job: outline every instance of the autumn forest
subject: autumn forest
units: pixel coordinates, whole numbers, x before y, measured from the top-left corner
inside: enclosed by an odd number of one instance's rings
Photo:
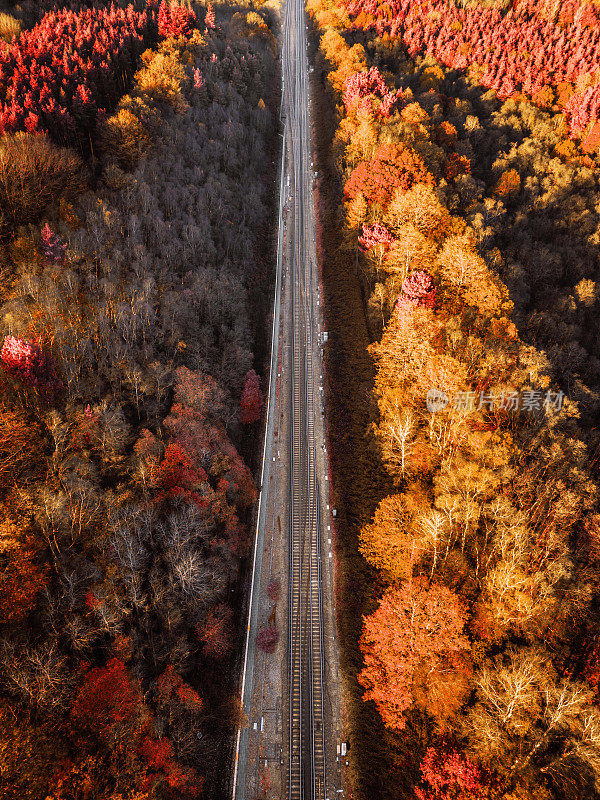
[[[364,800],[594,800],[600,792],[600,4],[585,0],[308,0],[318,257],[329,337],[324,352],[332,499],[338,510],[334,541],[344,729],[349,746],[343,796]],[[260,464],[276,236],[279,89],[279,5],[272,0],[202,3],[165,0],[3,0],[0,4],[0,800],[184,800],[226,797],[234,732],[246,723],[239,701],[239,666]]]
[[[268,10],[168,3],[23,2],[0,8],[0,334],[0,559],[0,797],[4,800],[62,800],[220,797],[233,733],[240,720],[236,670],[241,599],[240,569],[249,547],[249,525],[256,493],[253,471],[262,401],[260,373],[266,348],[263,293],[271,282],[273,120],[278,113],[277,50]]]
[[[310,0],[317,100],[330,125],[318,134],[320,247],[328,293],[326,312],[337,335],[327,352],[332,437],[336,499],[344,514],[338,535],[338,621],[346,641],[343,662],[354,796],[364,798],[551,800],[598,797],[600,790],[600,684],[598,416],[600,408],[598,346],[598,279],[600,218],[598,168],[600,24],[595,3],[440,1]],[[351,381],[352,399],[340,388]]]

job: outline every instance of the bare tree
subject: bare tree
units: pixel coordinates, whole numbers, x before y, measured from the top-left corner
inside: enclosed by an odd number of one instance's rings
[[[74,676],[69,676],[66,657],[61,653],[54,642],[46,642],[38,648],[23,647],[13,642],[5,641],[3,645],[3,680],[7,689],[18,693],[30,704],[46,708],[54,708],[62,706],[66,698]]]

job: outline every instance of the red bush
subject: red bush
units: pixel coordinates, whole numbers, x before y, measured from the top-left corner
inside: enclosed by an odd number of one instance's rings
[[[258,633],[256,639],[257,646],[263,651],[267,653],[273,653],[279,639],[279,633],[276,627],[272,626],[272,627],[263,628]]]
[[[250,370],[246,376],[240,404],[241,410],[240,418],[242,423],[247,424],[252,424],[260,419],[260,414],[264,401],[262,392],[260,386],[260,379],[254,370]]]
[[[269,582],[267,589],[267,595],[273,602],[277,602],[279,598],[281,589],[281,581],[278,579],[274,579]]]

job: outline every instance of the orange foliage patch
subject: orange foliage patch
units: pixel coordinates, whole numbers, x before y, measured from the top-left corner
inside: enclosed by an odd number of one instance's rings
[[[521,180],[518,172],[514,169],[510,169],[503,172],[494,190],[494,194],[505,202],[509,202],[517,197],[521,188]]]
[[[457,140],[457,131],[454,125],[445,120],[436,127],[436,137],[438,144],[442,147],[447,148],[454,145]]]
[[[541,90],[532,96],[533,103],[542,108],[548,108],[552,106],[555,99],[554,92],[550,86],[544,86]]]
[[[0,623],[11,624],[22,622],[35,605],[38,594],[48,583],[48,565],[41,565],[33,550],[22,550],[17,548],[9,551],[7,555],[7,562],[0,571]]]
[[[0,408],[0,494],[9,490],[26,471],[41,466],[44,452],[44,443],[37,427],[23,412],[6,408]]]
[[[453,153],[449,155],[446,163],[445,174],[447,180],[453,180],[460,174],[470,174],[471,169],[470,160],[466,156]]]
[[[353,171],[344,188],[344,193],[347,198],[352,199],[362,193],[367,201],[377,203],[383,207],[388,203],[395,189],[400,188],[406,191],[416,183],[433,184],[433,177],[427,170],[422,159],[414,151],[402,144],[381,144],[369,162],[361,162]]]
[[[471,645],[463,634],[465,622],[465,611],[456,595],[444,586],[428,585],[425,580],[415,579],[388,591],[383,597],[377,610],[366,618],[360,644],[365,665],[358,679],[366,691],[363,699],[375,702],[386,726],[400,730],[406,726],[405,713],[415,700],[415,694],[436,695],[437,711],[444,717],[447,704],[454,710],[464,698],[466,685],[461,679],[455,686],[454,678],[465,672],[466,661],[462,658]],[[446,697],[440,696],[445,683],[448,693]]]

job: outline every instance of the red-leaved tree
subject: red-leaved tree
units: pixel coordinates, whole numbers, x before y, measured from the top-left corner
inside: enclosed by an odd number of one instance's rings
[[[152,487],[156,489],[155,502],[159,503],[175,497],[182,497],[191,502],[200,499],[198,492],[207,479],[206,474],[202,468],[194,466],[188,452],[179,444],[171,441],[166,448],[163,459],[152,476]]]
[[[360,246],[364,251],[368,251],[376,247],[381,247],[384,251],[388,250],[394,239],[389,230],[379,222],[376,222],[368,227],[363,224],[362,233],[358,241]]]
[[[543,90],[550,87],[576,86],[583,81],[583,87],[572,95],[565,108],[572,135],[582,135],[589,124],[597,121],[600,113],[600,87],[588,83],[586,79],[598,68],[598,35],[600,27],[600,13],[593,3],[561,3],[558,9],[558,25],[546,5],[533,0],[520,0],[511,4],[510,12],[482,3],[457,4],[451,0],[428,0],[416,3],[411,0],[340,0],[340,5],[345,6],[355,29],[373,30],[380,36],[399,37],[412,57],[426,54],[453,69],[479,68],[479,82],[484,86],[495,90],[502,100],[521,91],[534,98],[551,97],[552,93]]]
[[[205,24],[206,28],[211,29],[215,29],[215,16],[212,3],[209,3],[207,9],[205,17]]]
[[[229,439],[223,426],[208,419],[203,413],[176,403],[163,424],[172,442],[180,445],[187,455],[192,468],[200,474],[206,474],[214,494],[240,508],[248,507],[254,501],[256,494],[251,474],[241,457]]]
[[[394,106],[398,99],[402,97],[402,90],[390,91],[377,67],[373,67],[369,70],[356,72],[346,79],[344,90],[343,99],[347,112],[353,112],[363,107],[365,99],[372,98],[377,101],[376,112],[379,117],[389,117]]]
[[[47,260],[56,263],[63,263],[66,250],[66,246],[59,235],[52,231],[47,222],[41,232],[41,244],[42,250]]]
[[[202,698],[190,685],[186,683],[176,671],[172,665],[169,665],[159,678],[156,685],[156,700],[158,707],[168,710],[174,705],[181,704],[187,711],[197,714],[201,712],[203,707]]]
[[[145,764],[149,774],[147,782],[148,786],[152,785],[152,779],[157,779],[168,787],[181,793],[177,797],[195,798],[199,796],[202,788],[203,779],[193,768],[183,767],[174,760],[174,752],[170,741],[164,737],[157,739],[150,737],[145,737],[141,743],[139,750],[140,755]]]
[[[83,727],[107,736],[115,724],[122,723],[131,718],[140,710],[143,701],[139,684],[130,677],[124,663],[117,658],[113,658],[103,667],[90,669],[86,674],[71,711],[72,718]]]
[[[119,8],[114,3],[108,8],[85,8],[75,12],[70,9],[54,10],[46,14],[36,26],[25,31],[10,44],[0,43],[0,134],[20,131],[49,133],[58,142],[77,140],[83,143],[95,127],[98,113],[115,105],[134,70],[137,56],[143,51],[151,13]]]
[[[51,357],[44,355],[40,346],[36,343],[12,336],[6,336],[0,353],[0,361],[6,372],[26,385],[34,387],[50,394],[60,390],[62,384],[56,374],[54,363]]]
[[[160,36],[166,38],[171,37],[178,38],[184,36],[189,36],[193,30],[196,17],[194,13],[190,8],[181,5],[174,0],[162,0],[159,10],[158,19],[158,27]]]
[[[445,175],[447,180],[453,180],[460,174],[470,174],[471,169],[470,160],[466,156],[455,153],[451,153],[448,157],[445,169]]]
[[[27,384],[34,384],[44,369],[44,357],[41,349],[38,344],[11,336],[6,336],[0,354],[0,360],[4,368],[9,374]]]
[[[202,653],[204,657],[217,661],[223,660],[229,655],[233,647],[233,633],[232,629],[233,609],[226,604],[221,604],[211,609],[204,625],[200,631],[200,638],[202,642]]]
[[[16,624],[22,622],[35,606],[38,594],[49,584],[48,568],[46,564],[41,563],[34,550],[24,549],[14,549],[7,553],[7,561],[0,572],[0,624]]]
[[[400,296],[399,296],[396,308],[396,313],[401,317],[409,313],[415,308],[422,307],[434,309],[436,302],[436,288],[430,273],[426,270],[417,270],[406,277],[403,282]]]
[[[206,85],[206,81],[201,72],[198,68],[193,68],[193,84],[195,89],[199,90],[203,89]]]
[[[492,796],[492,786],[490,781],[480,768],[471,762],[461,753],[453,749],[429,747],[420,767],[422,776],[423,786],[414,788],[418,800],[489,800]]]

